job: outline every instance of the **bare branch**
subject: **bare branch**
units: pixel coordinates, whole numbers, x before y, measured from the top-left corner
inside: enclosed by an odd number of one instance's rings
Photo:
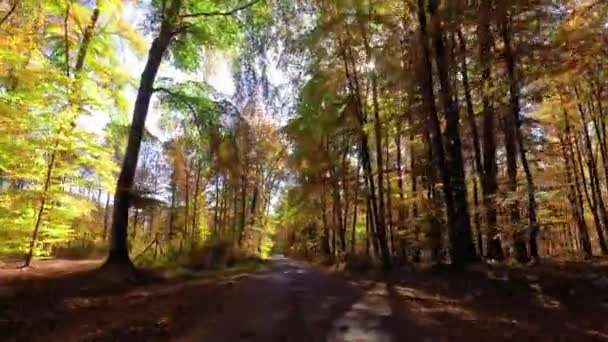
[[[201,17],[224,16],[231,16],[237,13],[238,12],[248,8],[254,5],[261,0],[254,0],[241,6],[235,8],[229,11],[224,12],[218,11],[206,12],[202,12],[187,14],[182,15],[181,18],[192,18]]]

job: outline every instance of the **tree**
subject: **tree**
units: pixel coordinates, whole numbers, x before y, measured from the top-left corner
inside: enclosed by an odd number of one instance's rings
[[[195,46],[202,44],[209,46],[217,46],[233,43],[237,29],[235,21],[231,17],[239,12],[252,6],[259,1],[252,2],[224,11],[215,1],[192,1],[175,0],[154,2],[155,11],[160,19],[158,23],[159,30],[152,43],[148,52],[148,58],[141,78],[134,109],[127,147],[120,174],[117,182],[112,223],[112,232],[109,255],[106,264],[130,264],[127,243],[128,212],[131,202],[131,193],[143,131],[152,95],[155,90],[154,83],[164,55],[171,46],[175,66],[187,69],[194,69],[198,63],[199,50]],[[224,34],[219,36],[210,34],[216,29],[224,30]],[[212,10],[198,11],[205,8],[211,8]],[[218,25],[215,29],[208,25]]]

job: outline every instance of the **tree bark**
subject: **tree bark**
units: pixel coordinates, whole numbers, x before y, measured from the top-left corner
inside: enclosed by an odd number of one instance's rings
[[[142,74],[133,113],[126,152],[123,161],[120,174],[116,185],[109,254],[105,265],[122,264],[132,265],[129,257],[127,241],[128,212],[132,201],[132,189],[142,138],[151,98],[154,91],[154,82],[164,55],[174,35],[172,22],[180,9],[181,1],[176,0],[171,3],[171,7],[161,26],[159,35],[154,39],[148,54],[146,65]]]
[[[104,226],[103,235],[102,237],[103,241],[106,241],[109,227],[109,208],[110,198],[110,194],[108,193],[106,197],[104,215]]]
[[[360,143],[360,157],[367,180],[369,199],[371,203],[373,226],[372,232],[375,238],[374,245],[375,247],[375,242],[379,240],[376,231],[385,230],[384,221],[380,218],[382,215],[377,205],[375,183],[371,164],[369,147],[367,134],[363,129],[367,123],[366,115],[364,115],[362,102],[360,94],[360,90],[356,68],[353,67],[352,75],[351,73],[347,57],[346,51],[343,51],[343,59],[345,66],[345,71],[349,84],[349,88],[355,102],[355,113],[358,120],[359,127]],[[383,263],[385,269],[391,268],[391,261],[389,252],[386,243],[386,239],[384,239],[384,243],[379,246],[381,250]],[[349,56],[354,67],[355,62],[349,47]]]
[[[460,47],[460,51],[462,55],[461,64],[461,72],[467,112],[467,121],[472,137],[473,153],[473,168],[475,171],[475,175],[473,179],[474,211],[474,220],[477,233],[477,245],[479,256],[483,255],[482,225],[481,224],[481,213],[479,200],[478,181],[483,179],[483,168],[479,134],[476,121],[475,116],[468,73],[467,56],[467,45],[462,31],[459,27],[457,33]]]
[[[193,204],[192,230],[192,243],[196,243],[196,233],[198,229],[198,221],[199,217],[198,208],[198,202],[200,190],[200,183],[201,173],[202,161],[200,157],[198,158],[196,170],[195,184]]]
[[[478,30],[480,45],[480,61],[482,73],[482,81],[481,92],[483,107],[483,181],[482,183],[483,199],[486,215],[486,230],[488,245],[486,251],[486,257],[490,259],[500,260],[504,259],[501,240],[497,230],[496,193],[498,189],[497,178],[496,146],[495,129],[495,116],[493,107],[491,101],[490,91],[492,87],[491,62],[491,54],[492,38],[490,28],[489,17],[492,10],[491,1],[487,0],[482,0],[480,8],[480,20]]]
[[[356,169],[355,186],[354,199],[353,217],[353,221],[351,235],[351,254],[355,255],[356,247],[356,230],[357,222],[358,200],[358,196],[360,184],[359,179],[359,171],[360,167],[358,162]]]
[[[478,260],[473,242],[471,229],[465,178],[464,165],[462,154],[460,135],[460,116],[458,107],[454,100],[454,96],[448,68],[449,64],[444,44],[443,29],[437,12],[439,0],[430,0],[429,9],[433,26],[432,40],[434,47],[440,87],[440,96],[446,115],[446,121],[445,136],[447,140],[447,171],[452,191],[452,198],[454,202],[453,223],[450,227],[449,236],[451,246],[450,250],[452,265],[462,266]]]
[[[29,266],[32,258],[36,241],[37,241],[41,222],[44,214],[48,191],[50,187],[56,162],[59,144],[57,139],[52,150],[50,160],[47,166],[45,182],[43,189],[43,196],[38,213],[29,248],[25,260],[25,267]],[[80,72],[84,65],[84,58],[88,52],[89,44],[91,38],[99,15],[99,9],[95,7],[89,24],[85,30],[79,51],[77,62],[74,70],[76,74]],[[66,56],[66,76],[70,77],[69,52],[69,41],[67,40],[68,32],[68,19],[71,9],[71,3],[68,3],[65,14],[64,29]],[[4,21],[16,7],[18,2],[16,1],[14,6],[3,20]],[[72,101],[70,98],[70,105]]]
[[[578,187],[578,180],[576,180],[576,176],[573,176],[573,169],[572,164],[574,164],[574,157],[569,155],[567,145],[568,147],[567,139],[569,139],[569,125],[566,128],[566,135],[561,137],[560,138],[562,153],[565,163],[566,178],[569,190],[568,195],[568,199],[574,215],[578,231],[578,239],[581,246],[586,257],[592,256],[592,251],[588,228],[584,216],[584,211],[580,194],[577,189]]]
[[[597,227],[598,239],[603,254],[608,254],[608,246],[605,235],[604,230],[608,225],[608,217],[599,184],[599,178],[596,160],[593,151],[592,142],[588,131],[586,114],[583,108],[579,101],[578,108],[582,124],[584,138],[586,150],[586,157],[589,174],[591,191],[594,199],[595,205],[601,219],[602,224]]]
[[[530,169],[525,146],[521,127],[522,123],[520,109],[520,91],[519,82],[516,72],[516,57],[514,54],[511,42],[510,19],[507,13],[505,13],[502,25],[502,33],[504,45],[504,57],[507,68],[507,73],[509,82],[510,102],[510,119],[505,121],[506,125],[511,126],[510,130],[514,130],[517,144],[515,150],[519,150],[519,156],[526,179],[528,199],[529,250],[530,258],[539,259],[538,246],[538,241],[537,241],[539,230],[537,219],[536,189],[532,173]],[[525,254],[525,248],[516,248],[523,240],[520,234],[516,233],[515,239],[516,249],[516,258],[520,261],[527,261],[529,257]],[[514,166],[509,164],[509,184],[512,192],[517,190],[517,170],[515,165],[515,170],[510,170]],[[519,215],[516,200],[511,208],[511,217],[514,222],[519,221]],[[507,139],[507,133],[504,138]],[[507,162],[516,162],[516,160]]]

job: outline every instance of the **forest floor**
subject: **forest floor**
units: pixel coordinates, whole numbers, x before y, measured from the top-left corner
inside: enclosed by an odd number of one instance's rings
[[[244,266],[221,272],[186,272],[161,277],[153,271],[137,283],[111,278],[96,271],[97,261],[52,261],[35,264],[33,268],[22,270],[0,268],[0,341],[214,341],[306,342],[317,341],[447,341],[462,340],[608,341],[608,263],[567,263],[518,268],[480,266],[461,273],[444,269],[421,271],[401,271],[391,276],[375,277],[353,276],[276,256],[266,264]]]

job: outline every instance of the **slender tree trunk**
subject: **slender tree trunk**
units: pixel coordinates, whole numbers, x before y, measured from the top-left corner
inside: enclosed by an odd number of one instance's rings
[[[106,197],[104,215],[104,227],[103,234],[102,238],[104,242],[105,240],[106,242],[109,225],[109,218],[110,214],[109,209],[110,198],[110,194],[108,193]]]
[[[219,172],[216,176],[215,185],[215,196],[214,217],[213,230],[217,235],[219,225],[218,225],[220,206],[220,192],[219,185],[220,177]]]
[[[460,116],[458,107],[454,100],[454,96],[449,74],[448,66],[450,65],[444,44],[443,29],[440,21],[437,17],[438,0],[430,0],[429,8],[433,25],[433,32],[432,36],[440,85],[440,95],[446,115],[446,121],[445,136],[447,140],[447,170],[452,189],[454,204],[454,222],[450,227],[449,236],[451,247],[451,260],[454,265],[461,266],[478,260],[473,242],[468,205],[464,167],[460,136]]]
[[[198,203],[200,188],[200,181],[201,175],[202,161],[200,157],[197,162],[195,182],[194,196],[193,203],[193,207],[192,228],[192,243],[196,243],[196,233],[198,229],[198,221],[199,217],[198,208]]]
[[[246,222],[247,210],[246,206],[247,198],[247,188],[248,178],[247,171],[249,164],[246,160],[246,165],[242,171],[241,180],[241,208],[239,224],[238,239],[238,246],[241,247],[242,245],[244,234],[246,227]]]
[[[228,205],[229,187],[228,178],[227,174],[224,178],[222,186],[222,194],[220,207],[219,226],[218,225],[219,230],[215,232],[219,238],[226,232]]]
[[[342,156],[341,169],[341,182],[342,186],[341,190],[343,194],[343,205],[341,211],[342,217],[341,221],[340,234],[340,241],[342,250],[345,254],[347,251],[347,240],[346,236],[348,223],[349,211],[349,194],[348,183],[347,179],[349,175],[348,170],[347,159],[350,149],[350,139],[346,132],[344,139],[346,145]]]
[[[520,160],[526,177],[528,200],[528,213],[530,257],[537,259],[539,258],[537,241],[539,230],[537,219],[536,189],[532,173],[530,169],[523,137],[520,107],[520,90],[519,83],[516,72],[516,57],[513,52],[511,44],[510,19],[506,13],[502,27],[502,31],[504,46],[504,57],[507,68],[507,73],[509,81],[511,120],[505,120],[507,125],[512,126],[514,122],[514,128]],[[515,166],[515,170],[509,171],[509,182],[512,190],[516,190],[517,186],[517,171]],[[520,261],[525,261],[529,258],[524,253],[526,249],[516,246],[517,258]],[[516,201],[511,210],[511,217],[516,223],[519,219],[518,209]],[[521,239],[518,233],[515,241],[516,245]]]
[[[190,181],[192,166],[192,162],[187,162],[187,167],[185,171],[185,195],[184,212],[183,233],[181,241],[184,242],[188,236],[188,229],[190,221],[190,201],[191,203],[190,194]]]
[[[360,157],[367,180],[368,191],[370,198],[372,213],[372,218],[374,222],[374,236],[378,237],[377,231],[385,230],[384,221],[380,219],[381,213],[377,205],[375,184],[373,174],[370,157],[370,153],[367,134],[363,128],[367,123],[366,117],[363,111],[363,107],[360,95],[360,90],[356,68],[353,68],[352,79],[346,52],[343,52],[343,57],[347,79],[349,80],[349,86],[351,93],[354,97],[356,114],[359,122],[359,133],[361,141],[360,146]],[[384,267],[388,269],[391,267],[390,255],[386,243],[386,239],[384,236],[384,244],[380,245]],[[349,49],[350,60],[355,64],[351,49]]]
[[[44,188],[43,186],[43,196],[36,221],[25,262],[25,267],[29,266],[33,255],[35,244],[38,238],[39,231],[42,220],[44,214],[48,191],[50,187],[58,151],[59,143],[57,139],[51,152],[50,162],[48,162]],[[89,23],[84,32],[75,66],[74,73],[79,77],[78,75],[84,66],[85,57],[88,51],[90,41],[98,19],[99,13],[99,9],[95,8]],[[66,76],[70,77],[69,49],[68,30],[68,20],[71,10],[71,3],[69,3],[66,9],[64,25],[65,46]],[[11,12],[16,8],[16,4],[11,10]],[[12,86],[16,87],[16,83]],[[70,105],[72,101],[70,98]],[[9,16],[7,15],[4,20]]]
[[[602,252],[602,254],[608,254],[608,247],[604,231],[605,227],[608,227],[608,217],[599,184],[599,179],[596,161],[593,151],[592,142],[588,131],[586,115],[579,101],[578,105],[579,113],[581,118],[584,138],[586,150],[587,162],[589,173],[591,191],[593,196],[596,208],[599,212],[599,217],[601,218],[602,224],[597,227],[598,238]]]
[[[325,193],[325,182],[323,178],[321,196],[322,216],[323,234],[321,240],[321,247],[322,253],[326,256],[331,255],[331,248],[329,242],[329,229],[327,219]]]
[[[40,228],[42,221],[46,203],[49,189],[50,189],[53,165],[54,165],[56,156],[56,147],[51,155],[51,158],[48,165],[47,170],[40,206],[37,216],[36,223],[32,235],[29,246],[28,252],[26,256],[24,266],[27,267],[30,265],[33,255]]]
[[[133,230],[132,237],[134,240],[137,236],[137,229],[139,218],[139,210],[138,208],[134,208],[134,213]]]
[[[336,247],[335,246],[336,239],[335,238],[335,230],[338,230],[339,234],[340,244],[340,251],[344,252],[346,247],[345,235],[343,233],[343,227],[346,225],[343,221],[339,181],[335,167],[331,161],[330,162],[329,170],[331,187],[332,191],[332,218],[333,222],[332,237],[332,246]],[[329,155],[330,152],[329,139],[326,138],[326,150]],[[334,247],[334,253],[336,250]]]
[[[355,184],[354,201],[352,230],[351,233],[351,254],[354,255],[356,251],[356,230],[357,223],[358,201],[358,196],[360,184],[359,179],[359,172],[360,166],[358,162],[357,164],[356,171]]]
[[[385,165],[386,171],[386,192],[387,220],[388,230],[391,254],[394,255],[395,251],[394,223],[393,214],[392,196],[390,176],[390,171],[389,138],[389,131],[387,128],[386,132],[385,155],[386,161]]]
[[[387,237],[387,226],[385,218],[386,212],[385,205],[385,201],[383,165],[382,139],[379,101],[377,76],[375,70],[371,70],[372,100],[372,108],[374,116],[374,128],[376,151],[376,163],[378,176],[377,191],[377,199],[373,202],[377,202],[376,217],[376,232],[384,267],[387,270],[391,268],[391,257]],[[363,38],[368,62],[371,61],[371,49],[368,40],[367,31],[364,25],[361,24]],[[374,186],[372,181],[369,185],[374,193]],[[370,167],[370,176],[373,177],[371,174],[371,164]]]
[[[560,137],[561,143],[562,153],[565,163],[565,168],[567,180],[569,187],[568,199],[574,215],[578,230],[579,241],[584,253],[586,257],[590,257],[592,254],[591,244],[587,226],[585,221],[584,214],[579,195],[577,193],[576,187],[578,186],[577,182],[573,179],[573,173],[571,165],[574,161],[568,154],[566,138],[569,134],[567,127],[567,136],[565,137]]]
[[[397,164],[398,186],[399,192],[398,215],[398,222],[396,226],[398,232],[400,236],[399,239],[399,244],[401,248],[402,255],[401,256],[404,262],[406,260],[407,256],[405,252],[405,238],[403,238],[401,234],[403,234],[405,230],[406,211],[405,198],[404,182],[402,154],[402,136],[401,125],[396,135],[395,141],[397,148]]]
[[[176,173],[175,168],[172,173],[171,188],[171,205],[169,213],[169,239],[172,240],[174,236],[175,232],[174,228],[175,222],[175,215],[177,195],[177,186]]]
[[[468,73],[468,69],[466,57],[467,51],[466,41],[460,28],[459,27],[457,33],[460,47],[460,51],[462,55],[461,64],[461,73],[467,112],[467,120],[470,132],[472,136],[473,154],[474,159],[473,168],[475,171],[475,177],[473,177],[474,213],[474,220],[477,233],[477,247],[479,255],[483,255],[482,225],[481,224],[481,213],[479,200],[478,181],[483,178],[483,165],[481,157],[481,153],[480,140],[475,116]]]
[[[574,141],[576,150],[576,154],[579,168],[584,195],[585,193],[585,198],[591,210],[598,237],[601,233],[602,225],[598,212],[595,196],[592,197],[589,193],[586,176],[584,169],[584,164],[580,145],[577,134],[574,134]],[[605,254],[604,249],[606,247],[602,240],[598,241],[603,254]],[[566,112],[564,109],[564,114],[567,119],[567,112]],[[574,154],[574,151],[570,152]]]
[[[492,37],[490,29],[490,14],[492,10],[491,1],[481,1],[480,14],[480,21],[478,31],[480,46],[480,61],[482,72],[482,79],[481,92],[483,108],[483,180],[482,184],[483,198],[486,216],[486,231],[488,244],[486,257],[490,259],[500,260],[504,259],[501,240],[497,228],[496,193],[498,189],[497,178],[496,146],[495,129],[495,116],[491,101],[491,97],[489,93],[492,88],[491,63],[491,55]]]
[[[117,183],[115,194],[109,255],[106,264],[131,264],[128,252],[127,237],[128,213],[132,198],[132,189],[142,137],[151,97],[154,91],[154,82],[164,55],[174,34],[172,25],[172,21],[180,9],[181,0],[171,1],[171,6],[166,17],[161,26],[159,35],[154,39],[150,48],[146,65],[142,74],[134,109],[126,151]]]

